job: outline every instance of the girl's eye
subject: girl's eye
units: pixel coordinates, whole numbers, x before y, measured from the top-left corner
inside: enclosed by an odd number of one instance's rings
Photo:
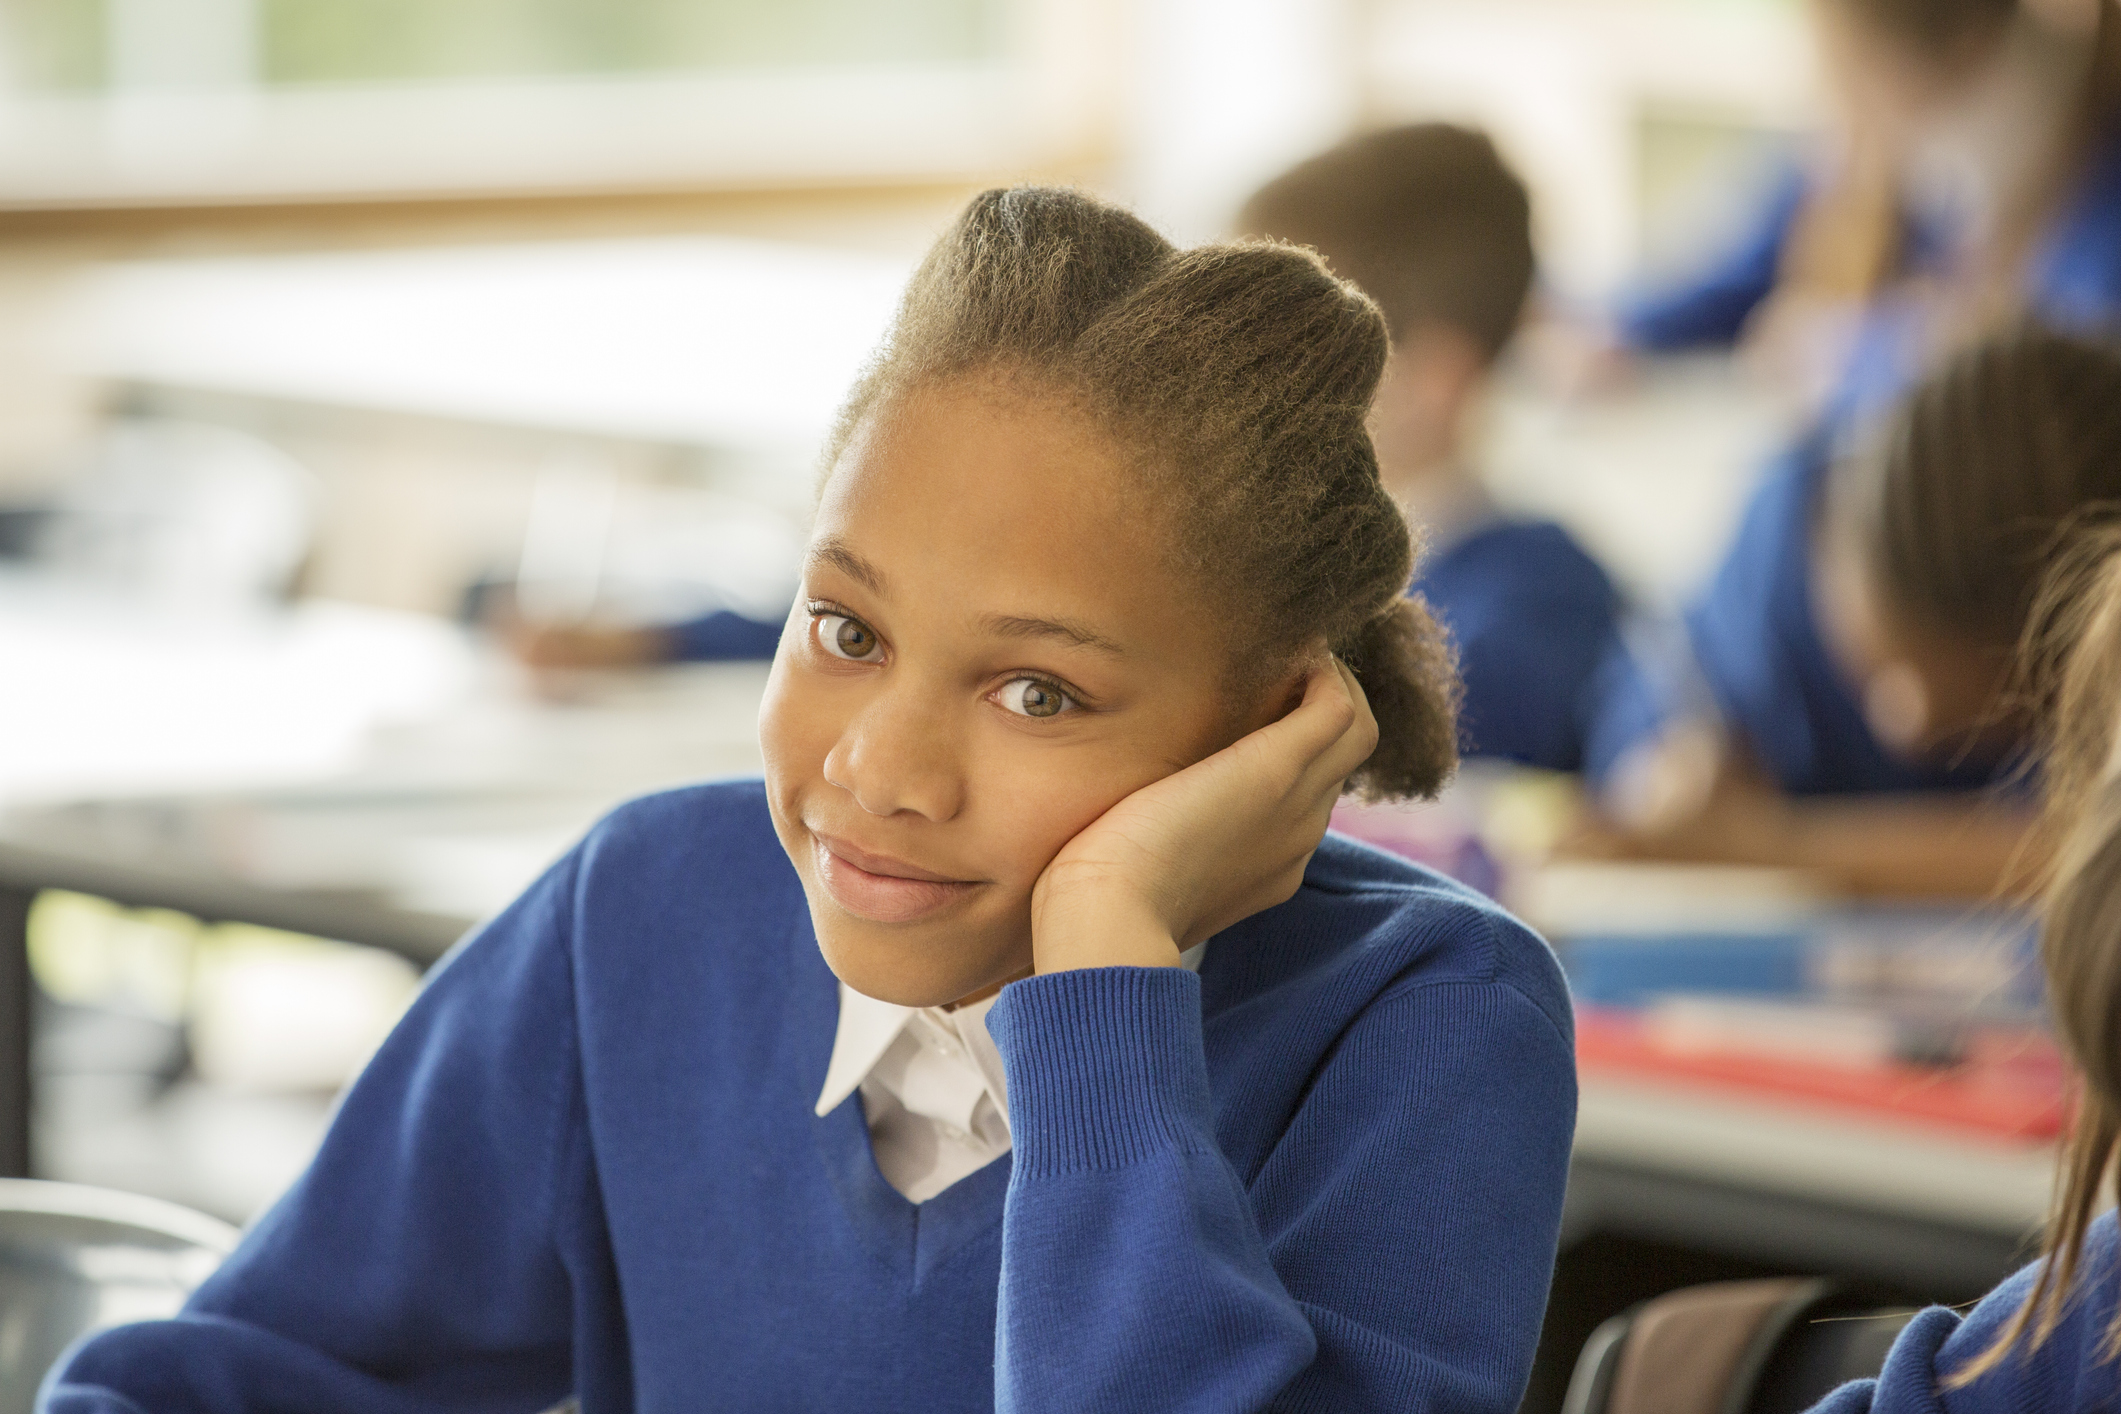
[[[815,620],[817,639],[827,652],[842,659],[853,661],[866,661],[873,657],[878,647],[877,637],[867,625],[849,616],[833,614],[819,614]]]
[[[1047,718],[1057,715],[1073,704],[1066,694],[1048,684],[1032,678],[1020,678],[1011,681],[999,691],[998,700],[1005,709],[1015,714],[1036,718]]]

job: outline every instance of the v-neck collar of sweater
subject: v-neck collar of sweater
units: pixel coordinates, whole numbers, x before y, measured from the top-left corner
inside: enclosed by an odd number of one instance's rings
[[[1007,1122],[1007,1082],[1000,1055],[986,1029],[985,1020],[999,994],[948,1010],[941,1007],[913,1008],[873,999],[842,982],[839,987],[839,1009],[834,1045],[815,1111],[821,1117],[839,1106],[868,1079],[888,1050],[917,1015],[925,1017],[937,1030],[957,1037],[962,1053],[952,1059],[967,1071],[967,1082],[984,1086]],[[1180,965],[1198,974],[1207,943],[1203,942],[1181,952]]]

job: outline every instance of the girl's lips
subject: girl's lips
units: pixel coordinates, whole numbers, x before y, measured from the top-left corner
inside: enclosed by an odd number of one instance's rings
[[[974,882],[912,877],[873,871],[835,851],[835,843],[813,833],[813,848],[818,879],[825,892],[845,911],[874,922],[895,923],[915,921],[946,908],[978,887]],[[860,854],[873,868],[893,867],[876,857]],[[851,854],[861,853],[848,846],[839,846]]]

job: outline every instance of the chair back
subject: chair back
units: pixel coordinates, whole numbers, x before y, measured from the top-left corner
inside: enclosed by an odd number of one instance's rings
[[[1826,1279],[1792,1277],[1699,1285],[1660,1295],[1604,1322],[1585,1343],[1562,1407],[1563,1414],[1802,1414],[1841,1383],[1878,1374],[1894,1338],[1916,1312],[1907,1308],[1876,1308],[1855,1300],[1841,1285]]]
[[[30,1180],[0,1180],[0,1414],[30,1414],[42,1379],[66,1348],[82,1335],[113,1325],[174,1315],[193,1289],[218,1267],[238,1241],[237,1229],[210,1217],[162,1200],[86,1186]]]

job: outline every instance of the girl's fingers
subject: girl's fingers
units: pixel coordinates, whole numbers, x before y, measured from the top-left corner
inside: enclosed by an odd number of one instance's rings
[[[1352,672],[1336,658],[1324,655],[1307,674],[1302,699],[1286,716],[1258,730],[1231,749],[1232,762],[1248,756],[1261,767],[1273,762],[1275,770],[1288,772],[1287,787],[1296,796],[1338,797],[1340,785],[1374,750],[1377,732],[1374,716]]]
[[[1376,720],[1352,671],[1336,658],[1321,668],[1310,685],[1321,705],[1320,716],[1339,729],[1318,742],[1300,772],[1301,787],[1336,798],[1342,784],[1374,751],[1377,738]],[[1312,691],[1307,691],[1305,707],[1312,705]]]
[[[1352,670],[1336,658],[1331,661],[1346,697],[1353,710],[1354,720],[1324,754],[1320,761],[1335,779],[1344,780],[1366,761],[1376,748],[1378,730],[1374,714],[1360,685]]]
[[[1360,714],[1349,694],[1338,660],[1326,656],[1307,672],[1302,698],[1291,712],[1257,732],[1259,739],[1271,741],[1307,765],[1341,738]]]

